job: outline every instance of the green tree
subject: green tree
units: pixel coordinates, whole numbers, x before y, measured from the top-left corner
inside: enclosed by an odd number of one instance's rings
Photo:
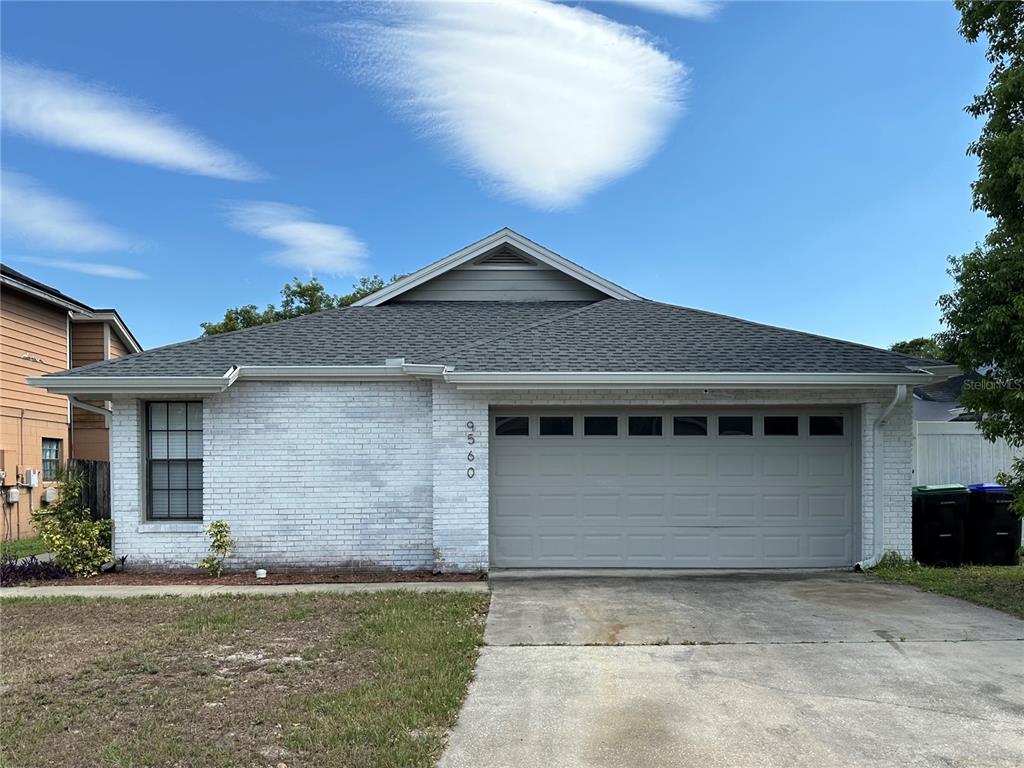
[[[915,357],[937,360],[951,360],[951,354],[937,334],[930,337],[920,337],[909,340],[897,342],[891,345],[890,350]]]
[[[987,369],[984,378],[962,392],[962,404],[979,416],[979,427],[989,439],[1003,438],[1016,447],[1024,446],[1024,4],[1013,2],[983,2],[979,0],[955,0],[961,15],[960,31],[970,44],[984,38],[992,68],[986,88],[966,109],[971,115],[986,120],[979,137],[967,151],[978,159],[978,177],[972,186],[974,208],[984,212],[993,220],[993,229],[973,251],[951,259],[950,275],[956,280],[956,290],[938,300],[948,329],[941,338],[953,353],[956,361],[964,370]],[[1001,478],[1016,491],[1018,513],[1024,514],[1024,460],[1016,460],[1011,472]]]
[[[401,277],[395,274],[389,282],[377,275],[361,277],[352,287],[352,291],[345,294],[331,295],[315,276],[305,282],[296,277],[282,287],[280,307],[270,304],[261,310],[257,305],[251,304],[227,309],[221,322],[201,322],[204,337],[271,323],[329,309],[345,307],[377,291]]]

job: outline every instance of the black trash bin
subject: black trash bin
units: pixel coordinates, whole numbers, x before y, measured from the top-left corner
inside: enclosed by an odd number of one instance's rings
[[[1009,508],[1014,498],[1005,486],[988,483],[970,485],[970,512],[967,529],[968,558],[972,563],[990,565],[1016,565],[1019,561],[1018,550],[1021,544],[1021,519]]]
[[[918,486],[913,488],[912,542],[914,559],[922,564],[934,566],[960,566],[966,561],[966,537],[970,495],[966,486],[950,484]]]

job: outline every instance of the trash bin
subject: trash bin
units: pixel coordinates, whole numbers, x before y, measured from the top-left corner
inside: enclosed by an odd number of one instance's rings
[[[967,523],[969,512],[970,493],[965,486],[956,484],[918,486],[913,488],[912,503],[912,542],[914,559],[922,564],[936,566],[959,566],[965,562]]]
[[[970,484],[970,511],[967,528],[967,557],[972,563],[990,565],[1015,565],[1019,563],[1018,549],[1021,544],[1021,519],[1009,508],[1014,498],[1005,486],[990,483]]]

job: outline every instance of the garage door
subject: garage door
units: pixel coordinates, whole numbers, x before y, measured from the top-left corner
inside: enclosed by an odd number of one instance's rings
[[[497,409],[491,412],[490,527],[491,560],[494,567],[824,567],[850,565],[854,560],[855,496],[851,413],[847,411],[770,410],[756,411],[667,410],[663,411],[521,411]]]

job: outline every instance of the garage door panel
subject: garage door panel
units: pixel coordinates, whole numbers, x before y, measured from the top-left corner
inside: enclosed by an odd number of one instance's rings
[[[492,438],[490,463],[492,560],[497,567],[798,567],[847,565],[854,559],[855,502],[852,440],[848,437],[809,438],[806,418],[802,418],[800,437],[717,437],[713,411],[709,413],[709,436],[672,437],[672,411],[664,410],[665,437],[587,437],[578,433],[570,438]],[[629,411],[617,411],[622,429]]]

